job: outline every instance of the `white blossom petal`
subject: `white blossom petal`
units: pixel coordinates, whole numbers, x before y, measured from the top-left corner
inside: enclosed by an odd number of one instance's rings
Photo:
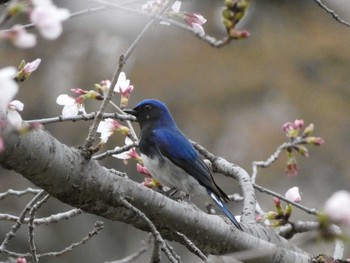
[[[77,105],[78,104],[74,104],[72,105],[67,105],[63,107],[62,112],[62,116],[65,117],[74,117],[78,115],[79,111]]]
[[[177,13],[180,11],[181,5],[182,3],[179,1],[177,1],[172,5],[171,10],[172,8],[172,12]]]
[[[109,137],[113,134],[113,124],[112,121],[114,120],[109,118],[100,122],[98,127],[97,130],[98,133],[101,133],[101,136],[100,136],[102,144],[107,142]]]
[[[20,114],[15,110],[8,110],[7,115],[8,120],[9,120],[14,127],[18,129],[21,128],[22,124],[22,118]]]
[[[31,73],[35,71],[37,69],[41,62],[41,58],[40,60],[39,58],[31,62],[26,63],[23,69],[26,73]]]
[[[69,18],[70,13],[68,9],[58,8],[54,5],[48,1],[35,1],[35,7],[30,14],[30,18],[33,23],[37,26],[40,32],[45,38],[50,39],[56,39],[62,32],[62,26],[61,22]]]
[[[123,93],[128,88],[130,84],[130,80],[129,80],[126,78],[126,74],[123,72],[122,71],[119,75],[118,80],[115,86],[114,91],[119,93]]]
[[[56,100],[56,103],[59,105],[65,106],[66,105],[74,105],[76,103],[75,99],[71,97],[66,94],[62,94],[58,96]]]
[[[18,86],[16,82],[14,80],[15,74],[16,76],[17,71],[15,67],[7,67],[0,70],[0,109],[2,112],[6,112],[8,105],[18,91]]]
[[[35,46],[36,44],[37,43],[35,34],[29,33],[28,33],[22,25],[14,25],[12,28],[15,34],[15,36],[12,42],[16,47],[25,49],[26,48],[31,48]]]
[[[331,219],[333,221],[337,223],[342,223],[348,225],[350,225],[350,194],[348,191],[342,190],[334,193],[326,202],[324,207],[324,211]]]
[[[129,137],[125,137],[125,145],[132,145],[133,143],[133,142]]]
[[[19,111],[23,111],[24,105],[21,101],[17,100],[13,100],[15,101],[11,101],[9,104],[8,109],[13,110]]]
[[[121,153],[117,154],[113,154],[112,156],[119,159],[126,160],[131,158],[130,153],[129,155],[130,149],[129,151],[125,151]],[[117,146],[115,149],[115,150],[119,150],[121,148]]]
[[[193,23],[191,26],[193,30],[201,36],[205,35],[205,33],[204,29],[201,25],[197,23]]]
[[[301,201],[301,197],[299,192],[299,188],[297,187],[293,187],[288,190],[287,191],[285,194],[286,199],[287,199],[294,202],[299,202]]]

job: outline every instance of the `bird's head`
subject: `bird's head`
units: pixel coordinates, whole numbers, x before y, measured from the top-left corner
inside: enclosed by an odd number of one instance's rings
[[[146,124],[150,124],[159,126],[168,125],[176,125],[167,107],[163,102],[153,99],[146,99],[137,104],[134,109],[126,109],[123,111],[136,117],[140,125],[141,129]]]

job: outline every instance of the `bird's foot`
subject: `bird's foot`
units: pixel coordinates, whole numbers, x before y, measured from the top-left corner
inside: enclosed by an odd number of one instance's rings
[[[178,190],[175,188],[171,188],[168,190],[164,191],[164,194],[169,197],[173,197],[177,192]]]

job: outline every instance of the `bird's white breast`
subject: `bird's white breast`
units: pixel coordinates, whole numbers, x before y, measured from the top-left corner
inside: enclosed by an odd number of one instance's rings
[[[181,168],[177,166],[164,156],[165,162],[161,162],[156,156],[152,159],[141,153],[141,157],[145,166],[150,172],[155,179],[156,179],[163,185],[171,188],[175,188],[189,194],[206,194],[205,188],[199,184],[197,180],[186,172]]]

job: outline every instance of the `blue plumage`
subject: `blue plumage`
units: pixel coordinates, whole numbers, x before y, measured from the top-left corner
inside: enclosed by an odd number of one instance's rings
[[[233,223],[238,229],[242,230],[240,225],[225,205],[224,202],[230,201],[228,197],[225,193],[215,182],[211,172],[191,143],[178,127],[165,104],[157,100],[149,99],[141,102],[132,110],[126,110],[124,111],[137,117],[140,126],[141,132],[140,136],[139,147],[144,164],[154,177],[162,184],[169,187],[178,189],[189,194],[208,194],[222,211]]]

